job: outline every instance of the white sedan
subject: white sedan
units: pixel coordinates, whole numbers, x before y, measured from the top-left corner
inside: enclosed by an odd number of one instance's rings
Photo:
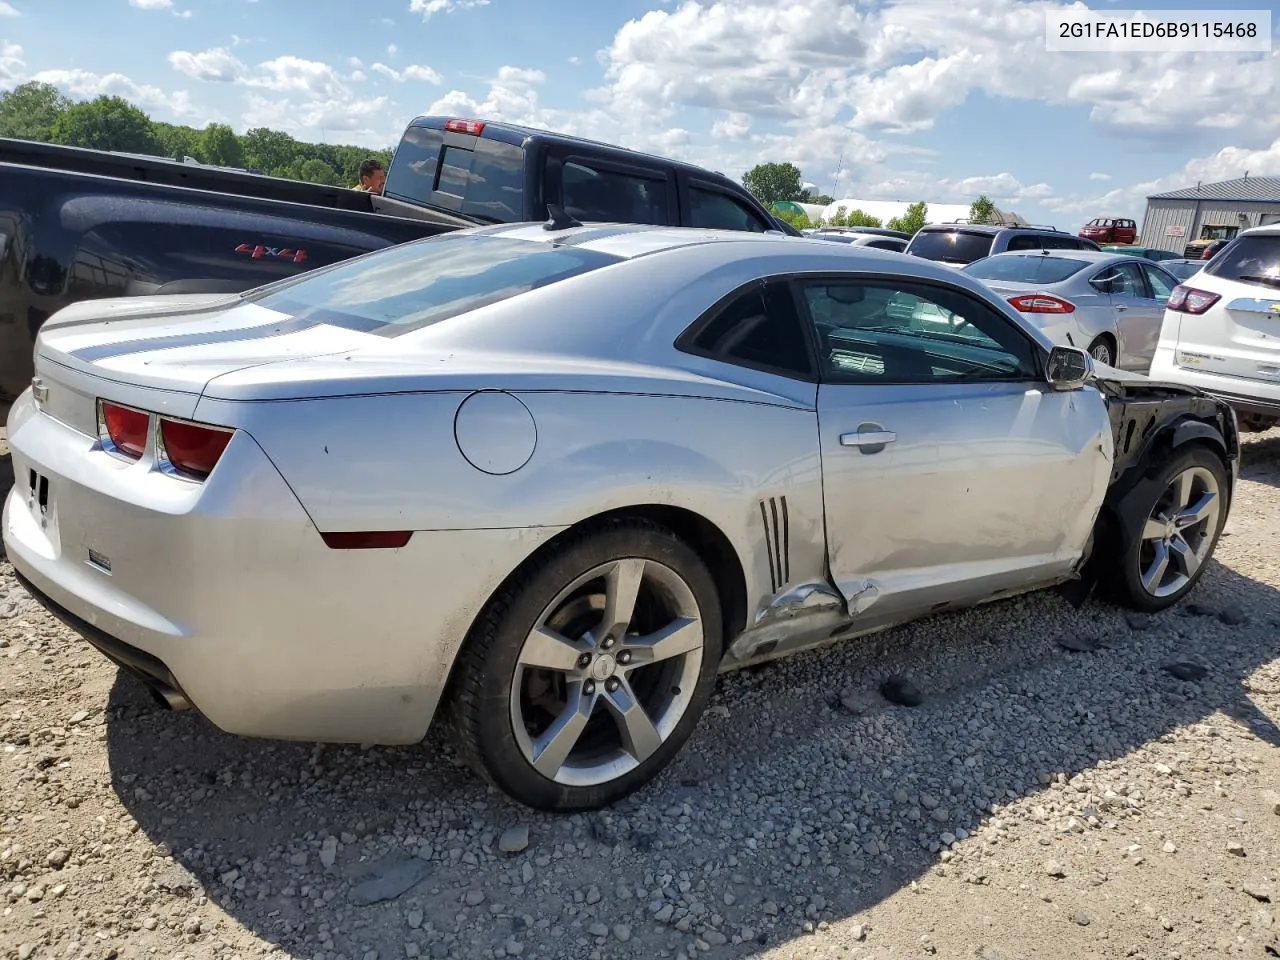
[[[391,248],[234,297],[156,297],[75,303],[48,320],[38,336],[35,381],[14,406],[8,425],[17,482],[4,507],[3,539],[14,568],[35,596],[174,707],[193,706],[224,731],[253,736],[396,744],[418,742],[443,708],[452,711],[463,755],[511,796],[542,809],[584,809],[612,802],[657,775],[691,734],[718,673],[936,612],[1075,580],[1103,584],[1130,606],[1156,611],[1186,596],[1203,572],[1229,510],[1239,449],[1229,408],[1206,396],[1113,371],[1095,377],[1085,352],[1053,345],[978,281],[928,260],[809,239],[625,225],[559,227],[552,223],[475,229]]]

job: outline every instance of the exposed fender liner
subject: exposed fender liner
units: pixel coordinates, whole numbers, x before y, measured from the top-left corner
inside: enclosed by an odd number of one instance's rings
[[[1225,458],[1228,452],[1226,443],[1220,431],[1209,424],[1202,421],[1191,419],[1184,419],[1174,426],[1171,447],[1177,448],[1193,440],[1200,439],[1209,440],[1220,448]]]

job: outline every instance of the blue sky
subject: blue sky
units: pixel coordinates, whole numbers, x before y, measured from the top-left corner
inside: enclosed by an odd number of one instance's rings
[[[820,190],[842,197],[967,202],[982,191],[1029,219],[1071,228],[1101,212],[1141,217],[1147,192],[1243,175],[1280,174],[1280,53],[1047,53],[1043,11],[1072,5],[1054,0],[725,0],[81,0],[0,0],[0,90],[30,79],[48,80],[76,98],[111,92],[129,98],[160,119],[202,126],[211,121],[281,128],[305,139],[387,146],[415,114],[435,113],[511,120],[625,144],[701,163],[736,177],[759,160],[794,161]],[[1093,9],[1270,9],[1280,25],[1280,1],[1090,0]]]

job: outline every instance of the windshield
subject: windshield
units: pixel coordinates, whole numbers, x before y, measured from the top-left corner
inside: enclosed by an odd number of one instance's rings
[[[1050,284],[1062,281],[1088,266],[1087,262],[1069,258],[1026,255],[997,255],[970,263],[963,271],[978,279],[1027,283]]]
[[[907,253],[929,259],[955,263],[967,264],[989,254],[992,246],[993,234],[953,230],[922,230],[915,235],[907,249]]]
[[[1216,255],[1205,269],[1207,274],[1232,280],[1280,289],[1280,236],[1259,235],[1239,237]]]
[[[386,336],[399,335],[619,261],[618,257],[593,251],[493,236],[448,235],[396,246],[310,274],[284,286],[269,288],[249,302],[303,319]]]

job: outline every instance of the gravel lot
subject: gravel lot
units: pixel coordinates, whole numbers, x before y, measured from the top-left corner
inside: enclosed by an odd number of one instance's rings
[[[713,706],[690,746],[660,781],[610,813],[564,818],[533,815],[481,787],[437,738],[414,749],[368,749],[234,740],[194,715],[162,713],[139,687],[38,609],[0,564],[0,957],[288,957],[360,960],[424,957],[825,957],[1146,958],[1263,957],[1279,941],[1280,849],[1280,705],[1280,432],[1247,439],[1245,481],[1215,563],[1189,605],[1151,620],[1092,603],[1076,612],[1053,593],[993,605],[721,679]],[[891,673],[909,677],[924,696],[918,707],[892,706],[877,691]]]

